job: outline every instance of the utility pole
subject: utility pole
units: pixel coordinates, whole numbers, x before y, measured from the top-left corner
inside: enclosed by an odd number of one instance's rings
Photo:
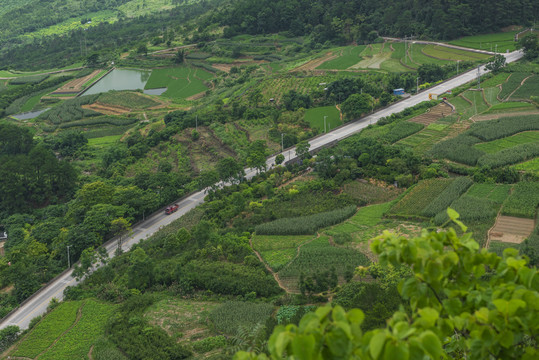
[[[326,120],[327,116],[324,116],[324,133],[327,133],[326,126]]]
[[[477,88],[480,89],[480,66],[478,66],[477,69]]]
[[[419,79],[421,77],[417,77],[416,82],[416,94],[418,94],[419,90],[418,88],[419,84],[418,85]]]
[[[457,60],[457,77],[459,73],[459,64],[460,60]]]
[[[495,54],[497,54],[497,43],[495,46]]]
[[[67,245],[67,251],[68,265],[68,269],[71,268],[70,259],[70,254],[69,250],[71,246],[69,245]]]
[[[285,151],[284,150],[284,133],[281,133],[281,152]]]

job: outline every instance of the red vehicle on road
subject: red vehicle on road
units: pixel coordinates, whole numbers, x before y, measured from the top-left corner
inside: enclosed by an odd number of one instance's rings
[[[179,205],[177,204],[173,204],[175,205],[172,205],[166,208],[165,213],[165,214],[169,215],[177,211],[179,207]]]

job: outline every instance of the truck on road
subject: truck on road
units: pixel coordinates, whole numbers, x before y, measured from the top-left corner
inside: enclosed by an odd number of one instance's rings
[[[179,205],[177,204],[175,204],[170,206],[165,209],[165,214],[169,215],[175,212],[179,209]]]

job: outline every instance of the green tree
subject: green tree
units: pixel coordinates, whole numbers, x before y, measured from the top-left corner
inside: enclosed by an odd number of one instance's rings
[[[400,311],[395,312],[385,327],[363,333],[361,328],[364,318],[363,312],[357,308],[346,312],[339,306],[326,306],[304,316],[298,325],[277,326],[269,340],[268,347],[271,359],[440,359],[444,358],[497,359],[536,359],[539,355],[535,336],[539,330],[539,280],[536,268],[527,267],[528,259],[518,254],[517,250],[510,248],[504,250],[503,258],[480,247],[460,221],[456,212],[449,208],[448,215],[465,233],[460,237],[454,229],[440,232],[423,230],[422,236],[410,239],[387,232],[374,240],[371,248],[379,257],[380,265],[409,266],[414,275],[399,282],[399,293],[410,304],[410,312]],[[266,355],[242,352],[235,354],[235,359],[268,359]]]
[[[183,64],[185,60],[185,50],[181,49],[179,49],[176,54],[174,58],[175,63],[179,64]]]
[[[364,93],[362,94],[352,94],[343,102],[341,106],[341,110],[345,116],[349,121],[358,118],[363,114],[371,111],[372,107],[373,99],[371,95]]]
[[[296,156],[298,156],[301,160],[305,160],[311,158],[311,154],[309,152],[310,147],[310,143],[307,141],[302,141],[296,145]]]
[[[527,35],[519,40],[518,44],[519,48],[523,50],[525,55],[525,59],[532,60],[539,56],[539,40],[536,34],[532,33]]]
[[[266,145],[265,141],[257,140],[250,144],[247,153],[247,157],[246,162],[248,167],[255,169],[259,172],[266,170]]]
[[[282,154],[278,154],[275,159],[275,164],[278,165],[282,164],[284,162],[285,158],[286,157]]]
[[[139,45],[137,49],[137,53],[140,54],[147,55],[148,51],[147,45],[146,44],[142,44],[140,45]]]
[[[235,159],[231,157],[227,157],[229,158],[224,158],[219,161],[216,167],[220,179],[226,182],[239,182],[243,176],[244,172],[242,167],[240,163]],[[212,178],[210,182],[214,180]],[[211,185],[210,183],[206,186]]]
[[[504,56],[499,54],[497,54],[486,64],[486,69],[491,71],[494,73],[498,73],[506,64],[506,60]]]

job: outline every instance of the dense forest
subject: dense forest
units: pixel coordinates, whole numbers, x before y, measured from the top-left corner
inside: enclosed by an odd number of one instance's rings
[[[396,36],[400,37],[413,35],[419,38],[444,39],[451,39],[462,36],[496,31],[505,26],[516,24],[530,24],[539,16],[539,5],[533,0],[453,1],[372,0],[364,1],[351,0],[333,1],[322,0],[314,1],[307,0],[277,1],[240,0],[224,11],[219,11],[211,21],[217,21],[230,27],[224,33],[228,36],[243,33],[255,34],[287,31],[295,35],[312,35],[314,40],[321,43],[328,41],[340,43],[361,42],[369,40],[369,33],[374,31],[383,36]]]

